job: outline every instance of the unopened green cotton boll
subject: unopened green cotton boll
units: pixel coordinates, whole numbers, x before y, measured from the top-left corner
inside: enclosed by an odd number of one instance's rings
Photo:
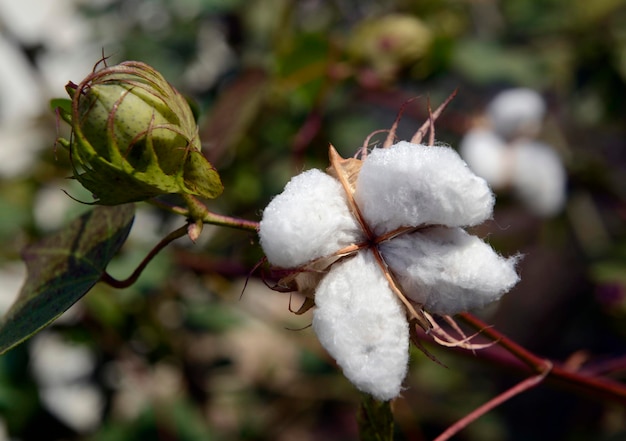
[[[398,14],[393,14],[374,18],[362,22],[351,32],[347,47],[349,55],[359,62],[368,63],[382,78],[388,78],[403,67],[412,65],[429,51],[433,41],[433,33],[426,24],[414,16]]]
[[[69,148],[75,177],[84,186],[93,193],[97,203],[111,205],[143,200],[164,194],[187,194],[210,198],[218,196],[223,189],[217,172],[201,153],[197,125],[188,103],[156,70],[140,62],[127,61],[115,66],[108,66],[91,74],[78,85],[70,83],[65,87],[72,99],[71,113],[64,113],[63,117],[72,125],[72,138],[64,143]]]

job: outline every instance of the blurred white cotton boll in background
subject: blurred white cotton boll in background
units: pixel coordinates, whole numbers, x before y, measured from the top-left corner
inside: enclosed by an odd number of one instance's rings
[[[40,333],[33,337],[30,347],[31,361],[31,367],[34,376],[40,384],[47,386],[68,383],[86,379],[92,372],[95,367],[95,355],[85,346],[68,343],[58,333],[49,331]]]
[[[33,215],[37,226],[43,231],[50,232],[61,228],[66,222],[70,221],[76,212],[72,210],[76,207],[76,202],[67,195],[63,190],[68,191],[69,194],[75,194],[73,191],[76,187],[72,185],[74,182],[67,180],[55,180],[41,187],[37,192],[33,206]]]
[[[39,385],[42,401],[48,410],[60,420],[78,432],[85,432],[95,429],[100,422],[104,403],[104,397],[102,393],[89,379],[93,372],[96,364],[95,355],[90,349],[83,345],[77,345],[66,342],[59,334],[48,331],[40,333],[34,337],[30,346],[31,364],[33,375]]]
[[[0,34],[0,57],[3,61],[0,65],[0,146],[0,176],[6,178],[12,178],[22,174],[31,168],[38,152],[42,147],[48,145],[46,139],[49,134],[35,119],[45,108],[45,102],[41,98],[41,91],[37,78],[24,54],[11,42]]]
[[[0,65],[0,120],[5,124],[9,123],[13,124],[17,121],[38,115],[45,107],[40,97],[41,91],[39,87],[38,79],[25,55],[15,44],[0,34],[0,55],[3,61]]]
[[[0,120],[0,177],[7,179],[17,178],[31,171],[40,151],[44,148],[50,145],[49,138],[55,134],[48,130],[35,120],[27,118],[19,121],[14,121]]]
[[[509,149],[502,139],[490,130],[482,128],[475,128],[467,132],[460,145],[460,151],[463,158],[471,169],[479,176],[485,179],[493,188],[498,189],[505,187],[509,180]]]
[[[487,108],[487,115],[492,125],[494,131],[499,135],[508,140],[521,136],[532,137],[536,136],[540,131],[546,110],[546,106],[544,101],[540,94],[531,89],[523,88],[507,89],[501,92],[492,99]]]
[[[28,45],[36,45],[44,42],[48,46],[66,47],[75,46],[76,42],[83,41],[86,35],[90,32],[88,24],[83,21],[79,15],[74,0],[57,0],[53,1],[39,0],[21,0],[17,2],[7,1],[0,2],[0,14],[4,19],[3,25],[7,27],[12,34]]]
[[[546,109],[545,103],[540,94],[530,89],[517,88],[503,91],[494,98],[487,107],[486,115],[490,128],[476,127],[466,133],[460,145],[460,151],[463,158],[474,172],[483,178],[496,190],[511,190],[530,211],[537,215],[545,217],[554,216],[562,210],[566,199],[566,171],[560,157],[550,146],[534,140],[541,130]]]
[[[562,163],[556,152],[550,146],[536,141],[522,140],[514,143],[513,150],[514,159],[513,164],[512,181],[515,192],[531,211],[542,216],[550,216],[559,212],[563,207],[566,197],[566,174]]]
[[[41,398],[43,402],[50,411],[54,415],[66,424],[81,433],[90,432],[97,428],[100,423],[100,413],[104,406],[104,398],[102,394],[94,385],[87,383],[79,383],[60,386],[45,387],[40,390]]]
[[[18,296],[26,276],[26,265],[22,262],[12,262],[8,263],[4,263],[0,269],[0,286],[2,286],[2,291],[0,291],[0,315],[4,315],[9,309]]]
[[[93,71],[95,62],[97,61],[97,54],[101,53],[103,46],[111,46],[114,42],[102,41],[94,43],[85,40],[83,43],[74,47],[49,49],[38,54],[36,61],[37,67],[45,89],[44,92],[47,93],[46,99],[55,97],[63,90],[69,79],[83,78]]]

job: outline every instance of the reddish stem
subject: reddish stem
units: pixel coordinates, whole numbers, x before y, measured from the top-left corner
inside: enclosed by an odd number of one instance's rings
[[[473,315],[468,313],[462,313],[458,316],[464,321],[476,329],[481,331],[481,334],[490,338],[493,340],[498,342],[498,345],[504,348],[524,362],[530,367],[537,372],[542,372],[545,365],[545,360],[535,355],[498,331],[493,327],[491,327]]]
[[[584,393],[594,395],[601,399],[608,399],[626,405],[626,385],[606,378],[594,376],[584,370],[576,372],[556,364],[549,373],[548,379],[581,389]],[[506,350],[533,370],[539,373],[543,372],[546,364],[550,362],[530,352],[495,329],[486,324],[476,317],[468,313],[461,313],[460,318],[476,329],[481,330],[482,334],[498,342],[498,346]],[[492,359],[498,358],[505,365],[504,358],[493,355]]]
[[[156,255],[171,242],[187,234],[187,229],[188,225],[185,225],[173,231],[160,241],[148,254],[128,278],[121,280],[116,279],[105,271],[100,278],[101,281],[115,288],[120,289],[126,288],[135,283],[143,271]]]
[[[551,366],[548,364],[544,372],[535,375],[524,380],[480,406],[455,423],[438,436],[434,441],[446,441],[459,432],[468,425],[483,415],[511,398],[536,386],[544,380],[551,370]]]

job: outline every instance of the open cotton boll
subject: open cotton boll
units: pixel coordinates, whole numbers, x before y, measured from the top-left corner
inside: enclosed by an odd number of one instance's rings
[[[566,197],[566,173],[563,165],[557,153],[548,145],[538,142],[524,140],[517,142],[514,146],[514,164],[512,177],[514,188],[518,196],[530,210],[541,216],[551,216],[557,214],[563,207]]]
[[[312,169],[294,177],[287,185],[282,193],[276,196],[264,210],[259,229],[260,243],[270,263],[282,267],[296,267],[320,257],[327,256],[346,246],[356,243],[361,234],[360,228],[348,208],[345,192],[337,180],[316,169]]]
[[[460,144],[460,152],[462,157],[473,171],[475,173],[486,180],[492,188],[502,188],[507,185],[509,178],[509,149],[502,139],[490,130],[482,128],[475,128],[466,133]]]
[[[430,227],[414,233],[395,238],[380,245],[380,249],[388,266],[395,275],[405,294],[413,300],[424,305],[426,310],[440,314],[454,314],[482,307],[497,300],[517,283],[519,278],[515,270],[516,258],[502,258],[487,244],[477,237],[469,234],[460,228]]]
[[[364,161],[357,181],[355,198],[365,219],[373,230],[380,235],[404,226],[416,226],[430,224],[440,224],[448,226],[477,225],[491,216],[494,203],[494,197],[485,180],[475,175],[455,151],[447,147],[417,145],[402,141],[390,148],[373,150]]]
[[[391,290],[382,272],[371,253],[363,251],[351,258],[335,265],[318,286],[315,297],[316,308],[314,312],[313,327],[320,342],[341,367],[345,376],[360,390],[370,394],[380,400],[390,400],[400,393],[402,382],[407,372],[408,360],[409,330],[404,310],[400,302]]]
[[[510,139],[519,136],[536,136],[540,130],[542,124],[546,109],[545,103],[541,95],[532,89],[524,88],[515,88],[502,91],[492,99],[487,108],[487,115],[491,122],[495,132],[506,139]]]

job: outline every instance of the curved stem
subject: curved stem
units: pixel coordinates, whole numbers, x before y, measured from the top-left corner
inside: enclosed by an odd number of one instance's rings
[[[184,225],[170,233],[157,244],[142,261],[134,271],[127,279],[121,280],[116,279],[105,271],[99,280],[115,288],[119,289],[128,287],[135,283],[143,271],[153,258],[167,245],[177,239],[187,234],[188,225]]]
[[[258,222],[221,215],[208,211],[202,202],[189,195],[183,195],[184,200],[188,204],[188,208],[170,205],[156,199],[150,200],[149,203],[176,214],[185,216],[189,219],[189,223],[170,233],[157,244],[143,260],[131,275],[127,279],[119,280],[115,278],[105,271],[100,278],[101,281],[115,288],[125,288],[134,284],[145,268],[154,257],[167,245],[177,239],[189,233],[189,225],[194,223],[194,221],[250,231],[258,231],[259,224]]]

